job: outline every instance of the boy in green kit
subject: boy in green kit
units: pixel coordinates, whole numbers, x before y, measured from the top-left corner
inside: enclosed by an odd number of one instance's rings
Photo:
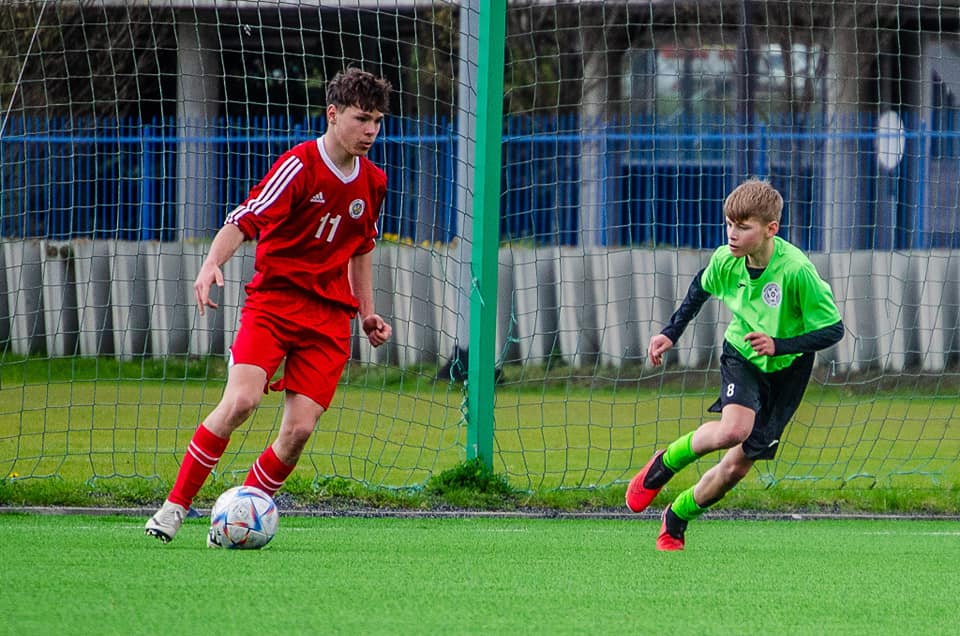
[[[683,550],[687,523],[716,503],[744,477],[758,459],[773,459],[785,426],[798,408],[812,372],[815,352],[839,343],[845,331],[830,288],[801,250],[777,236],[783,204],[782,196],[766,181],[751,179],[739,185],[724,202],[728,242],[714,252],[707,266],[696,275],[683,301],[662,332],[650,338],[648,358],[657,367],[710,296],[721,299],[733,316],[725,332],[721,358],[721,397],[707,410],[721,413],[719,421],[709,421],[660,450],[631,481],[626,491],[626,504],[634,513],[643,511],[675,473],[713,450],[729,449],[718,464],[708,470],[694,486],[681,493],[663,512],[661,529],[656,544],[657,550]]]

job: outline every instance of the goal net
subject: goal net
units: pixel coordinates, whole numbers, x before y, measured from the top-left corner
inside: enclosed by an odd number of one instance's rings
[[[343,0],[35,1],[4,2],[0,15],[0,480],[55,477],[76,481],[126,477],[170,481],[197,424],[221,399],[230,347],[254,264],[254,244],[245,244],[227,264],[219,309],[199,317],[191,287],[214,234],[283,150],[324,133],[325,83],[338,71],[354,65],[388,78],[396,91],[371,159],[389,175],[374,265],[377,309],[394,327],[394,339],[376,351],[354,333],[351,362],[296,471],[303,480],[346,479],[377,487],[416,487],[472,455],[468,429],[489,418],[493,469],[523,489],[588,489],[622,485],[664,444],[701,424],[719,391],[719,354],[729,314],[712,299],[658,368],[650,366],[646,351],[716,247],[726,242],[722,204],[730,189],[751,175],[769,180],[786,199],[780,236],[804,250],[833,288],[847,331],[839,345],[819,353],[812,383],[772,462],[758,462],[745,487],[801,487],[837,493],[843,487],[956,485],[960,434],[956,416],[960,353],[960,45],[957,3],[744,2],[642,2]],[[216,473],[226,482],[240,478],[280,427],[281,396],[271,393],[233,440]],[[501,167],[493,180],[475,160],[487,124],[497,127]],[[482,302],[496,307],[496,338],[482,339],[470,319]],[[471,372],[497,380],[479,404],[467,398]],[[498,284],[477,280],[478,253],[499,262]],[[504,97],[491,125],[481,78]],[[476,241],[475,225],[496,214],[498,237]],[[503,47],[503,69],[481,65],[483,47]],[[496,192],[486,210],[474,206],[479,179]],[[504,41],[481,37],[484,23],[504,24]],[[471,356],[493,351],[492,364],[470,365]],[[711,456],[686,473],[692,480],[715,460]]]

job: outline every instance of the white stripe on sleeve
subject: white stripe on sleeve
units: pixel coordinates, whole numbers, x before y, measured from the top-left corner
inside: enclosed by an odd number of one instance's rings
[[[273,204],[304,166],[298,157],[290,155],[278,168],[266,183],[259,194],[234,210],[227,216],[226,222],[236,224],[240,218],[248,213],[259,214]]]

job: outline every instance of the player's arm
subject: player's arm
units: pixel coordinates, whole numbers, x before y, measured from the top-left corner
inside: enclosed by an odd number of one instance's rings
[[[844,327],[841,320],[832,325],[790,338],[772,338],[775,355],[781,355],[801,353],[811,353],[825,349],[838,343],[844,335]]]
[[[205,307],[217,308],[217,304],[210,299],[210,289],[215,282],[222,289],[224,282],[221,267],[235,252],[244,240],[257,238],[261,229],[277,222],[290,213],[295,201],[303,197],[303,162],[291,151],[287,151],[276,161],[261,182],[252,188],[247,199],[228,214],[224,225],[215,237],[208,255],[202,266],[194,285],[195,296],[201,316]]]
[[[651,338],[648,348],[648,356],[653,366],[661,365],[663,354],[671,348],[682,334],[688,325],[697,315],[706,301],[710,298],[711,294],[704,289],[701,282],[704,269],[695,275],[681,304],[671,317],[668,323],[661,332]]]
[[[348,275],[352,291],[358,302],[358,312],[361,322],[361,327],[372,345],[376,347],[386,342],[392,336],[392,327],[383,320],[374,310],[374,298],[372,282],[372,250],[361,254],[356,254],[350,258],[348,269]]]
[[[219,230],[212,243],[208,254],[202,265],[194,284],[195,296],[200,315],[204,315],[205,307],[215,309],[219,306],[210,297],[210,291],[213,284],[221,288],[224,286],[224,279],[221,267],[236,251],[245,239],[243,232],[234,223],[227,223]]]

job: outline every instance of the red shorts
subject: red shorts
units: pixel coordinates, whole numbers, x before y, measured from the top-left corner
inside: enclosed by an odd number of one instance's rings
[[[354,313],[343,306],[296,293],[280,291],[262,291],[249,295],[242,309],[239,328],[231,349],[230,364],[251,364],[261,368],[267,373],[268,385],[264,389],[277,391],[288,390],[308,396],[324,408],[328,408],[350,353],[351,321]],[[268,382],[283,361],[284,365],[283,377],[272,384]]]

